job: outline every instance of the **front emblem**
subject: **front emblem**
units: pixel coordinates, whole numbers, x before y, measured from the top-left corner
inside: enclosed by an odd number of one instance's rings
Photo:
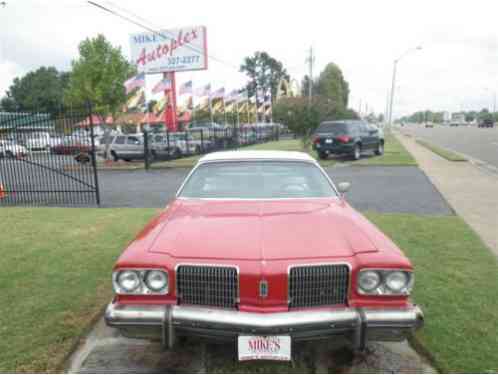
[[[261,280],[259,284],[259,291],[260,297],[265,298],[268,296],[268,282],[265,280]]]

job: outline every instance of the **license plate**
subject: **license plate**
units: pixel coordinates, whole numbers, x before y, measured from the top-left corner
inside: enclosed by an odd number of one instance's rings
[[[327,139],[326,138],[325,143],[330,144],[334,143],[333,142],[333,139]]]
[[[258,360],[291,361],[291,336],[238,336],[238,355],[239,361]]]

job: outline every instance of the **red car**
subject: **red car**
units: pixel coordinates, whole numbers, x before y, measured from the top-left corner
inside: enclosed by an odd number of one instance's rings
[[[165,347],[172,348],[178,336],[195,336],[216,340],[231,340],[238,343],[239,360],[258,359],[290,360],[292,342],[300,340],[325,339],[342,340],[356,349],[363,349],[369,340],[400,341],[423,324],[423,313],[409,298],[414,283],[413,268],[410,262],[392,241],[349,205],[341,194],[349,188],[349,183],[334,184],[315,160],[303,152],[235,151],[214,153],[203,157],[185,180],[173,202],[144,228],[118,259],[112,276],[115,298],[108,306],[105,316],[107,324],[119,329],[125,336],[160,339]]]

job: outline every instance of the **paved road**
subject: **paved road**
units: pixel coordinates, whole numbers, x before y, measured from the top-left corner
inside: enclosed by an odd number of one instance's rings
[[[427,214],[452,214],[451,210],[440,194],[421,171],[416,167],[331,167],[326,169],[334,182],[348,181],[352,182],[352,189],[347,195],[348,201],[356,208],[363,211],[369,210],[379,212]],[[103,171],[99,173],[103,207],[164,207],[174,195],[188,172],[188,169],[169,169],[146,172],[141,170],[133,171]]]
[[[452,127],[442,126],[431,128],[427,128],[420,126],[414,125],[402,128],[403,132],[408,133],[427,140],[437,145],[448,148],[467,155],[471,157],[485,162],[498,169],[498,128],[457,127]]]

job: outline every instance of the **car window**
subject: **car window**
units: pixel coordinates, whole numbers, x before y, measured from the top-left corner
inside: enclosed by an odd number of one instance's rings
[[[349,130],[349,124],[343,123],[329,122],[325,122],[320,124],[316,131],[316,133],[326,133],[335,135],[339,135],[348,134]]]
[[[131,136],[130,135],[127,139],[126,143],[129,145],[137,145],[141,144],[141,140],[137,137]]]
[[[334,189],[325,175],[316,165],[306,162],[272,161],[238,161],[236,162],[223,162],[205,163],[196,168],[185,184],[179,196],[193,198],[221,198],[244,199],[271,199],[325,197],[337,196]]]
[[[125,143],[125,138],[127,137],[121,136],[117,136],[114,143],[116,144],[120,144],[120,145]]]

